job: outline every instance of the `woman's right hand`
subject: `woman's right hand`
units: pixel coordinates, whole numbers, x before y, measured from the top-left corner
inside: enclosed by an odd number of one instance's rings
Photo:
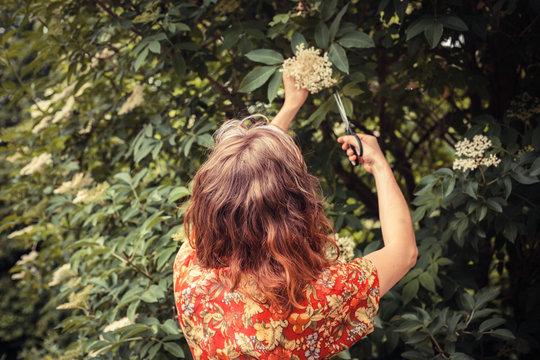
[[[358,150],[359,146],[355,137],[351,135],[340,136],[337,141],[342,144],[342,150],[345,150],[350,162],[357,161],[362,164],[367,171],[372,174],[376,173],[378,170],[382,170],[389,167],[388,163],[380,148],[376,137],[364,134],[357,134],[362,143],[363,149],[363,156],[357,158],[352,148],[354,145]]]

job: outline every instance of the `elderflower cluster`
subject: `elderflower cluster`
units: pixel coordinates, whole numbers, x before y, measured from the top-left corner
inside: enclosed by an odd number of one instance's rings
[[[144,88],[142,85],[138,84],[133,88],[133,90],[131,94],[121,107],[117,114],[122,115],[129,113],[135,108],[143,104],[144,102],[144,98],[143,94]]]
[[[74,309],[81,308],[85,306],[89,298],[90,293],[94,285],[87,285],[84,289],[77,293],[74,292],[70,294],[69,301],[56,307],[56,309]]]
[[[531,96],[529,93],[525,92],[518,96],[517,96],[515,100],[512,100],[510,104],[511,106],[507,112],[506,115],[511,118],[516,118],[525,123],[538,114],[540,114],[540,98]]]
[[[16,262],[16,265],[22,265],[30,263],[32,263],[36,260],[38,256],[38,252],[34,250],[33,249],[30,253],[22,255],[20,259]]]
[[[75,274],[71,271],[71,267],[70,263],[66,263],[54,271],[52,280],[47,284],[50,286],[55,286],[61,283],[68,278],[74,275]]]
[[[338,246],[340,251],[340,255],[337,261],[343,262],[347,262],[351,261],[354,257],[354,252],[355,244],[352,238],[347,236],[336,235],[336,242]],[[337,249],[333,246],[329,246],[326,253],[326,257],[330,259],[335,259],[337,254]]]
[[[485,158],[485,151],[493,144],[485,135],[475,135],[472,140],[472,141],[466,138],[458,142],[455,146],[456,151],[455,155],[461,157],[454,160],[453,167],[454,170],[463,170],[461,171],[473,170],[480,166],[498,166],[501,160],[496,155],[492,154]]]
[[[32,175],[36,173],[40,173],[43,169],[52,163],[52,158],[51,154],[45,153],[43,153],[37,157],[34,157],[20,172],[21,175]]]
[[[134,324],[135,323],[128,319],[130,318],[125,317],[111,323],[104,328],[103,330],[104,334],[106,332],[111,332],[124,327]]]
[[[104,48],[101,52],[97,53],[94,57],[92,57],[90,66],[93,68],[97,67],[100,61],[108,59],[114,55],[115,55],[115,51],[112,50],[108,48]]]
[[[314,94],[325,88],[330,87],[336,84],[336,80],[332,78],[332,65],[328,58],[327,52],[320,56],[321,51],[312,47],[308,49],[304,49],[305,44],[301,43],[296,48],[296,56],[285,60],[283,64],[283,72],[288,75],[294,78],[298,89],[303,88]]]
[[[39,101],[30,108],[30,116],[33,118],[37,118],[44,114],[46,114],[36,126],[32,130],[32,134],[37,134],[41,131],[46,128],[52,123],[57,123],[66,120],[73,109],[75,102],[75,98],[79,96],[92,84],[86,83],[80,87],[78,91],[73,96],[73,92],[77,84],[76,82],[67,87],[62,91],[55,94],[48,100],[43,100]],[[67,99],[62,108],[53,115],[48,114],[47,111],[51,105]],[[47,89],[45,93],[48,96],[55,91],[52,89]]]
[[[73,201],[74,205],[80,203],[85,204],[101,200],[110,186],[107,182],[103,182],[91,189],[82,189],[78,191]]]
[[[23,235],[29,233],[33,230],[34,225],[30,225],[20,230],[15,231],[9,234],[7,238],[10,239]]]
[[[74,175],[71,180],[64,182],[61,186],[54,190],[54,194],[64,194],[73,192],[78,190],[83,187],[90,185],[93,181],[93,180],[90,174],[86,174],[79,172]]]

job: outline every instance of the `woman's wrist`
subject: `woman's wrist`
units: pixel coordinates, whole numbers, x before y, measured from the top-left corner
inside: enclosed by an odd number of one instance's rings
[[[373,171],[373,176],[376,177],[384,176],[390,174],[393,178],[393,172],[386,158],[383,157],[377,161],[373,163],[372,167]]]

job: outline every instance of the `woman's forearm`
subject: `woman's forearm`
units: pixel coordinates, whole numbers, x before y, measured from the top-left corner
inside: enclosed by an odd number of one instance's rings
[[[375,177],[379,208],[379,214],[384,245],[382,249],[369,254],[365,257],[372,260],[379,271],[380,287],[381,296],[389,290],[415,265],[417,256],[417,249],[412,221],[409,209],[404,197],[396,181],[389,165],[386,163],[372,173]]]
[[[409,208],[389,165],[386,163],[379,167],[374,173],[376,184],[379,208],[379,214],[383,239],[385,246],[397,246],[401,247],[405,250],[416,248],[415,238],[412,221]]]
[[[271,122],[271,124],[285,131],[287,131],[290,125],[294,119],[300,108],[303,104],[290,104],[285,102],[281,109]]]

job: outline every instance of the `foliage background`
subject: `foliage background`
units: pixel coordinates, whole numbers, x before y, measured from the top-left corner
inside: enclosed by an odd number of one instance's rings
[[[181,228],[182,202],[189,193],[189,181],[212,145],[211,134],[223,120],[259,111],[271,116],[280,108],[278,64],[302,41],[329,52],[348,113],[359,131],[376,134],[408,199],[413,203],[420,255],[416,267],[383,298],[375,332],[343,353],[340,358],[423,359],[532,359],[539,351],[540,248],[539,241],[540,168],[539,29],[540,2],[535,0],[459,1],[249,1],[229,0],[179,1],[89,1],[25,0],[1,2],[0,20],[1,190],[0,254],[2,297],[0,304],[0,346],[3,358],[46,359],[113,358],[190,358],[189,350],[177,326],[173,302],[171,264],[179,243],[170,238]],[[344,131],[328,89],[309,98],[293,128],[311,172],[318,176],[328,203],[327,212],[340,233],[355,238],[358,256],[381,246],[374,183],[364,172],[350,167],[334,141]],[[458,139],[486,133],[502,163],[496,168],[482,168],[464,173],[451,170],[453,147]],[[65,193],[54,192],[79,172],[92,176],[94,183],[85,186],[94,196],[78,201],[80,185]],[[27,176],[20,170],[41,154],[51,154],[51,163]],[[72,270],[55,284],[52,274],[68,262]],[[131,324],[105,333],[106,326],[127,316]],[[36,258],[19,259],[35,250]]]

